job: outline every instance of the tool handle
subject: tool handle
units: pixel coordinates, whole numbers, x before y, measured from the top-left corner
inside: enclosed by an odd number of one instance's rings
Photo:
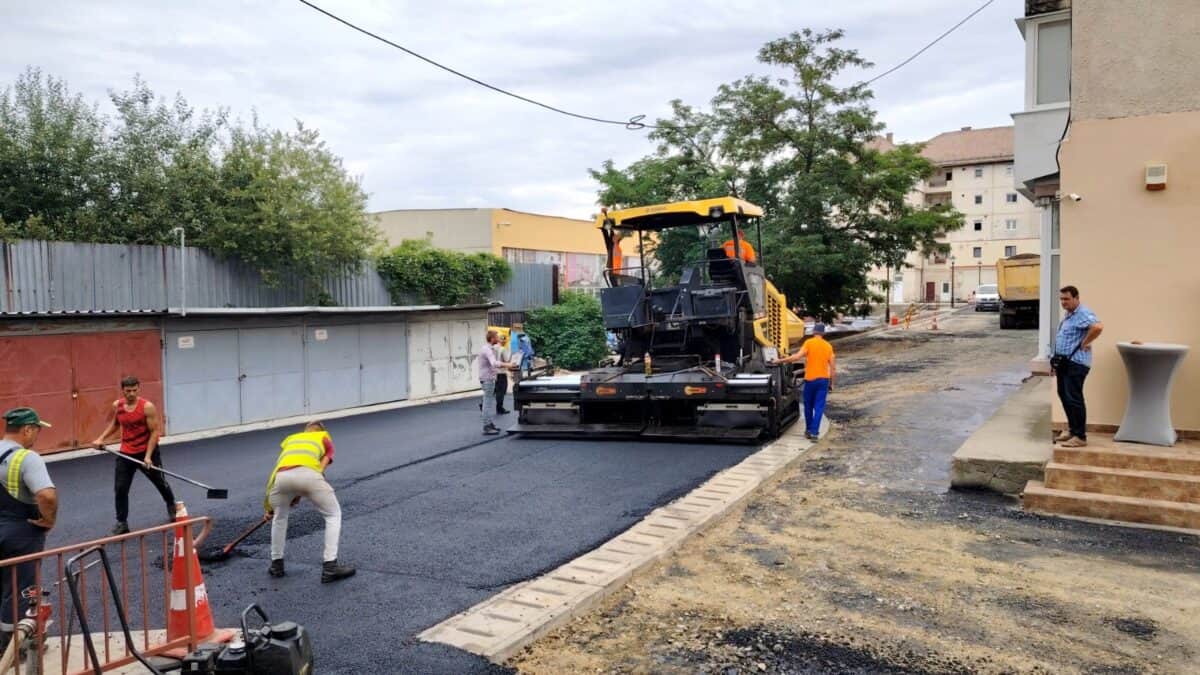
[[[232,549],[272,519],[270,516],[264,516],[261,520],[245,531],[223,548],[223,553],[227,554],[232,551]]]
[[[146,468],[154,469],[164,474],[175,478],[196,486],[212,490],[211,486],[172,472],[160,467],[152,465],[147,467],[144,461],[140,461],[117,451],[112,450],[107,447],[101,447],[102,450],[120,458]]]

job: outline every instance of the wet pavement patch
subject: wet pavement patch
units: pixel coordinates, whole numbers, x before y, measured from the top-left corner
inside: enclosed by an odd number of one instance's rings
[[[1160,630],[1154,621],[1148,619],[1132,617],[1107,617],[1102,622],[1111,626],[1120,632],[1143,641],[1152,641]]]
[[[738,651],[740,665],[710,672],[752,673],[757,672],[784,673],[810,673],[816,675],[923,675],[954,675],[974,672],[974,668],[954,658],[919,652],[912,649],[879,644],[871,644],[851,638],[843,638],[807,632],[778,632],[762,627],[750,627],[731,630],[723,636],[722,643]]]

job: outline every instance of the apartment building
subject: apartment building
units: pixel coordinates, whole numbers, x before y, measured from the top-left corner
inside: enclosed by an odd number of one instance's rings
[[[952,297],[956,300],[968,300],[979,285],[996,282],[996,260],[1021,253],[1039,253],[1041,214],[1031,201],[1014,188],[1014,147],[1013,126],[976,129],[964,127],[957,131],[942,133],[926,142],[922,154],[936,166],[934,172],[908,195],[911,204],[921,206],[948,204],[964,215],[964,226],[944,237],[951,250],[945,255],[925,257],[914,251],[908,256],[905,267],[898,270],[877,270],[871,275],[880,282],[891,276],[890,301],[894,304],[916,302],[950,302]],[[877,140],[874,146],[884,152],[893,146],[891,133]]]

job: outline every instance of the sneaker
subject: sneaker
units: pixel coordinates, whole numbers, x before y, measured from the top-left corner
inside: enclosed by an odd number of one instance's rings
[[[505,415],[510,413],[511,411],[507,409],[501,408],[497,410],[497,414],[500,415]]]
[[[128,525],[125,521],[118,521],[112,530],[110,535],[114,536],[126,534],[130,532],[130,529]]]
[[[283,559],[273,559],[267,572],[273,577],[282,577],[286,575]]]
[[[1066,441],[1073,437],[1069,430],[1065,430],[1059,434],[1055,438],[1055,442],[1061,443]]]
[[[499,435],[502,431],[494,426],[486,426],[483,430],[483,435]]]
[[[814,439],[814,435],[810,432],[806,431],[804,434],[805,438],[809,440],[813,440]]]
[[[1085,447],[1088,445],[1087,440],[1077,437],[1071,437],[1071,438],[1061,443],[1061,446],[1065,448],[1076,448]]]
[[[337,560],[323,562],[322,568],[321,583],[328,583],[356,575],[356,569],[352,566],[339,564]]]

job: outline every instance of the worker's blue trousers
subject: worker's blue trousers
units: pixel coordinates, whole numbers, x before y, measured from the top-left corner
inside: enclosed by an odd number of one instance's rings
[[[819,435],[820,427],[830,382],[828,377],[805,381],[803,391],[803,401],[806,432],[814,436]]]

